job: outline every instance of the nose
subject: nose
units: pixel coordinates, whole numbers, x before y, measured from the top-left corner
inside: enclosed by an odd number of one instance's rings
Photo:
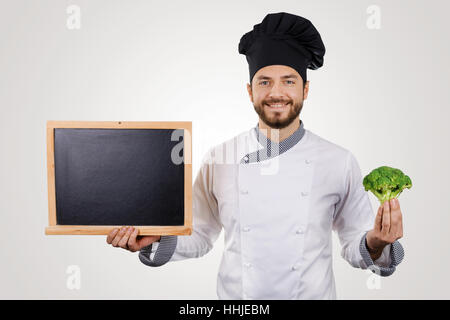
[[[279,82],[275,82],[272,87],[269,94],[269,97],[276,99],[282,98],[284,96],[283,93],[282,88]]]

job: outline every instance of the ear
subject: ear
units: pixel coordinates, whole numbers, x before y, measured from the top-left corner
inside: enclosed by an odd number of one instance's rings
[[[303,96],[305,97],[302,99],[306,100],[308,95],[309,89],[309,82],[308,80],[305,82]]]
[[[251,85],[247,83],[247,89],[249,96],[249,97],[252,103],[253,101],[253,97]]]

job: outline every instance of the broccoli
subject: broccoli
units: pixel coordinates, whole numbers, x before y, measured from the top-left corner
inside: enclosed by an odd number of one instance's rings
[[[400,170],[398,169],[386,166],[382,166],[373,170],[367,175],[363,178],[363,184],[366,191],[370,191],[377,197],[381,204],[384,204],[384,202],[394,198],[397,198],[405,188],[411,188],[412,184],[411,179]]]

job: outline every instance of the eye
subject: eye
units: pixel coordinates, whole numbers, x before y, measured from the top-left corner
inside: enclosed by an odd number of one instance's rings
[[[258,83],[261,85],[264,85],[268,83],[268,81],[264,80],[266,81],[262,81]]]
[[[289,84],[295,84],[295,82],[291,80],[290,80],[285,81]]]

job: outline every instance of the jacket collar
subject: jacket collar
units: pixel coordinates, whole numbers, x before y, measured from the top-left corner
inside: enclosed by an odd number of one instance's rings
[[[254,152],[247,154],[241,159],[241,163],[250,163],[257,162],[269,159],[279,155],[285,152],[290,149],[294,146],[301,140],[305,133],[304,124],[303,120],[299,120],[300,122],[299,128],[287,138],[282,141],[278,143],[270,139],[259,129],[258,123],[253,129],[257,139],[262,148]]]

